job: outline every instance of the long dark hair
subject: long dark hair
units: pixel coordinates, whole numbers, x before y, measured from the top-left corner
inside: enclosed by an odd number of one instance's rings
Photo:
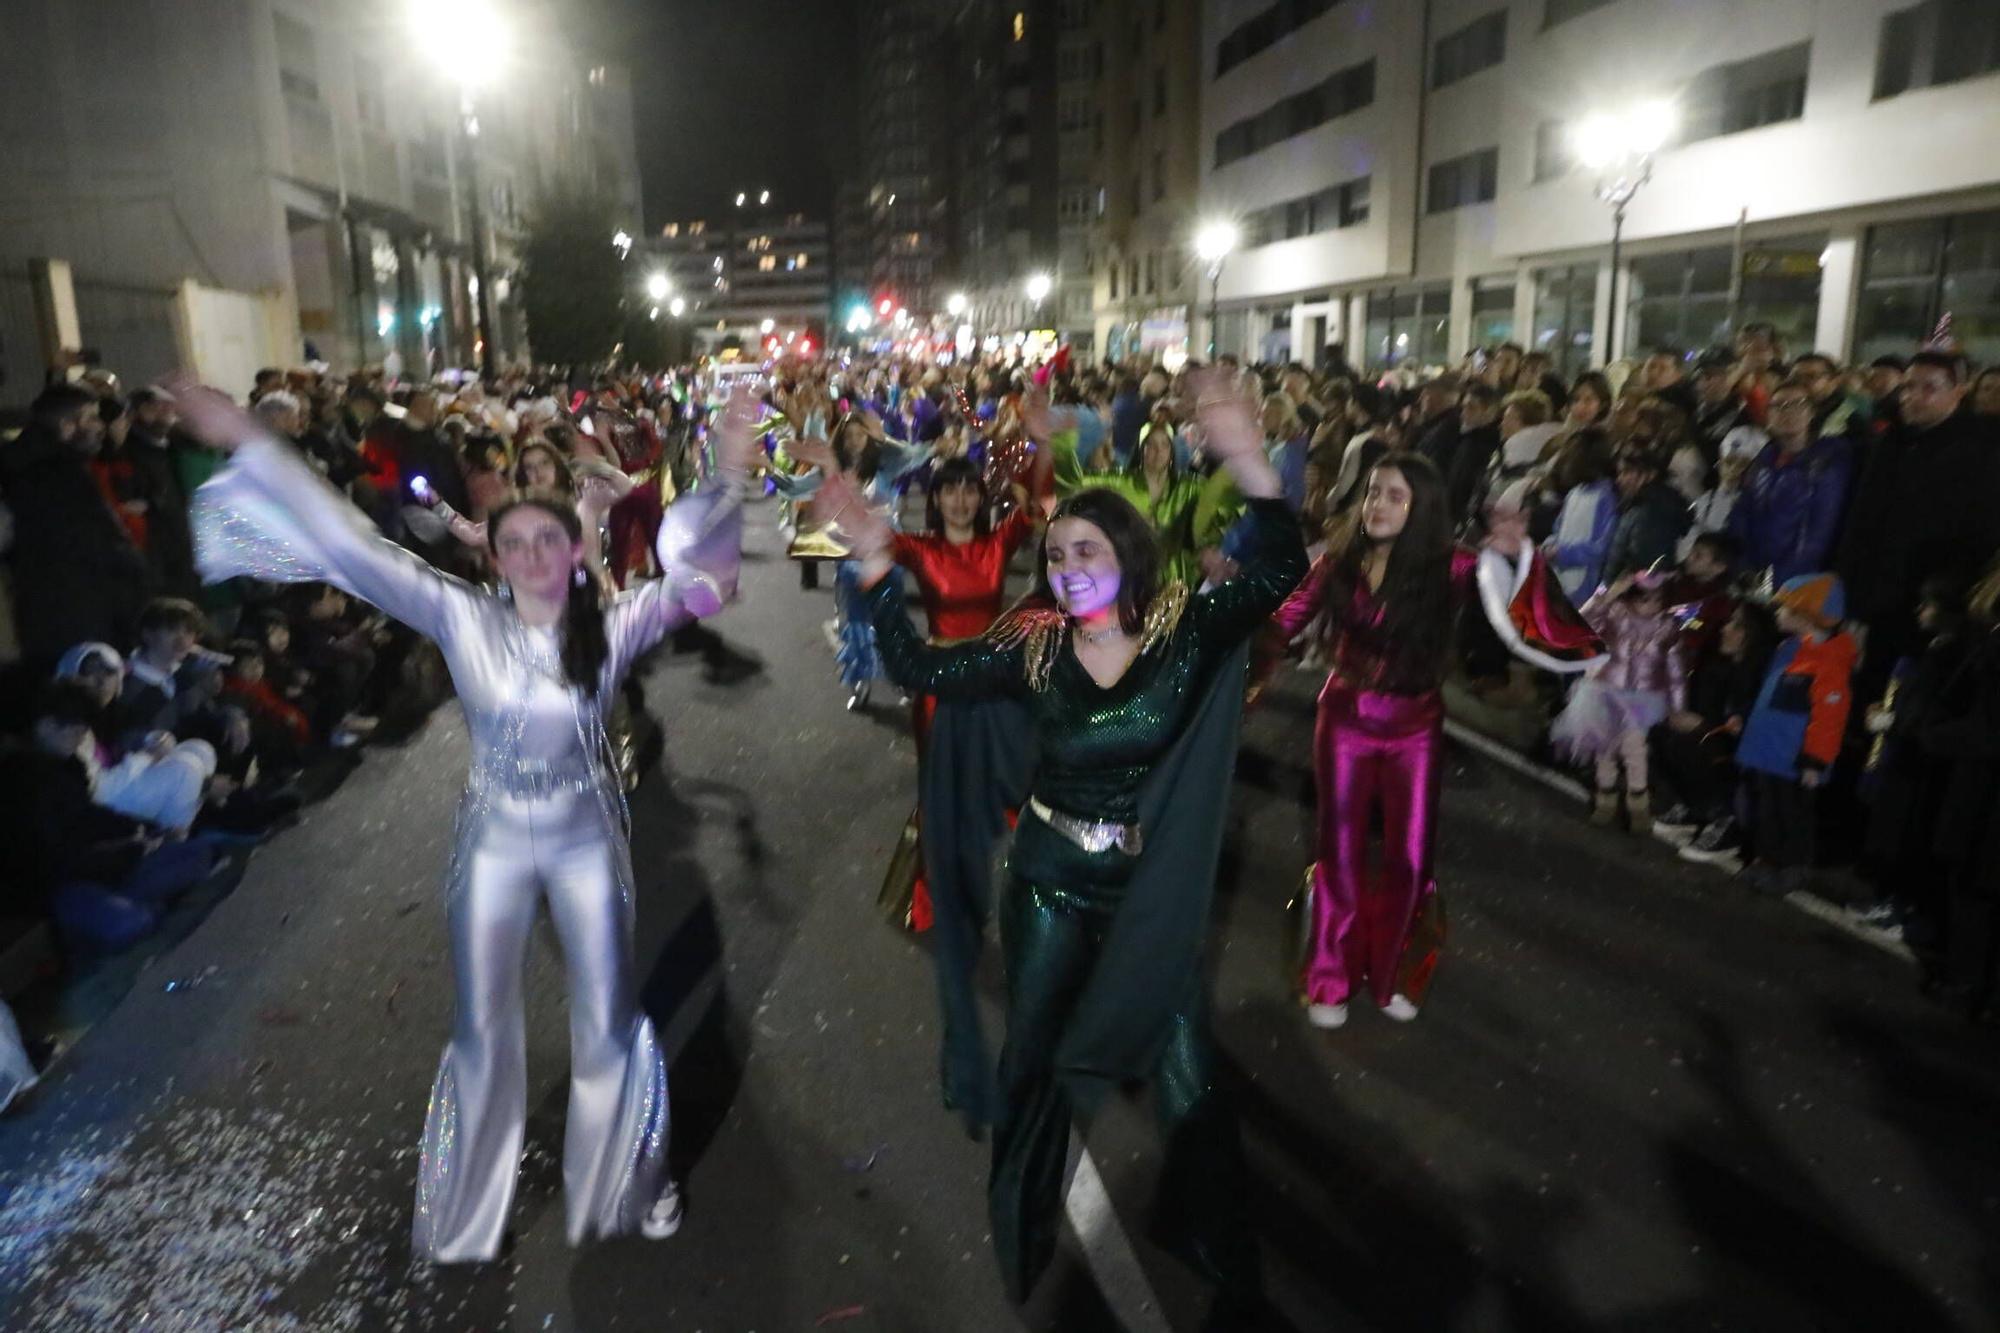
[[[856,408],[843,415],[831,431],[830,440],[836,458],[843,470],[852,472],[858,482],[864,486],[872,482],[880,466],[880,445],[868,427],[867,421],[860,410]],[[865,442],[859,450],[851,448],[844,439],[850,427],[861,430],[865,436]]]
[[[520,448],[513,471],[513,482],[516,487],[524,491],[531,489],[527,473],[527,462],[530,456],[537,453],[545,454],[554,465],[557,479],[557,491],[564,493],[574,493],[574,481],[572,471],[567,460],[555,445],[546,441],[536,440],[525,444]]]
[[[981,501],[975,513],[974,526],[976,536],[987,536],[991,530],[991,521],[983,482],[978,466],[969,458],[958,456],[943,461],[935,468],[926,492],[926,525],[931,534],[941,536],[945,534],[945,525],[938,499],[940,492],[949,487],[970,487],[980,493]]]
[[[1451,568],[1454,546],[1444,482],[1435,466],[1422,455],[1399,451],[1386,454],[1367,472],[1360,491],[1364,502],[1352,504],[1328,542],[1328,571],[1318,617],[1329,641],[1340,632],[1356,589],[1365,578],[1366,562],[1373,545],[1362,522],[1367,486],[1376,474],[1392,469],[1400,474],[1411,489],[1411,504],[1405,527],[1393,541],[1383,581],[1374,596],[1384,606],[1384,657],[1375,680],[1355,683],[1394,693],[1422,693],[1439,687],[1450,651],[1453,611]]]
[[[566,681],[595,697],[609,652],[602,598],[596,578],[587,576],[570,582],[562,626],[561,663]],[[546,490],[514,495],[496,509],[487,522],[488,547],[497,557],[497,543],[501,527],[512,512],[522,508],[532,508],[555,517],[574,544],[582,542],[582,523],[569,499]]]
[[[1149,523],[1133,505],[1121,495],[1102,487],[1085,487],[1061,502],[1050,517],[1050,530],[1061,519],[1074,518],[1090,522],[1105,532],[1120,567],[1119,619],[1126,634],[1140,634],[1161,581],[1163,562],[1160,546]],[[1046,536],[1037,552],[1036,590],[1049,590]]]

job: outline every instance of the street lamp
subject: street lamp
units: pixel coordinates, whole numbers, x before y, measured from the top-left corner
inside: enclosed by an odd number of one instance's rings
[[[962,292],[954,292],[947,299],[947,310],[950,316],[957,318],[963,315],[968,305],[968,297]]]
[[[634,242],[632,236],[622,228],[615,231],[611,241],[612,246],[619,254],[621,260],[627,258]]]
[[[671,283],[665,273],[656,271],[648,276],[646,283],[646,291],[650,299],[656,303],[665,299],[671,290]]]
[[[1042,304],[1052,289],[1053,284],[1051,276],[1045,272],[1037,272],[1026,279],[1025,292],[1034,309],[1033,316],[1038,325],[1040,321]]]
[[[1206,264],[1210,287],[1208,359],[1214,360],[1218,344],[1219,308],[1219,280],[1228,257],[1238,245],[1240,238],[1239,228],[1233,221],[1218,219],[1204,224],[1195,235],[1195,250],[1198,258]]]
[[[1614,222],[1610,262],[1609,303],[1612,337],[1607,339],[1606,360],[1620,350],[1615,344],[1622,327],[1618,303],[1618,284],[1622,247],[1622,232],[1626,207],[1651,176],[1654,156],[1672,135],[1678,121],[1673,105],[1662,100],[1637,104],[1617,111],[1600,111],[1585,117],[1571,132],[1571,149],[1580,163],[1597,174],[1595,196],[1612,207]]]
[[[673,318],[678,319],[686,312],[686,301],[677,295],[670,302],[668,307],[669,313]]]
[[[772,334],[775,328],[775,319],[767,318],[760,323],[760,333],[764,335],[768,335]]]
[[[482,196],[474,141],[479,133],[476,92],[488,82],[500,76],[511,51],[511,32],[490,0],[405,0],[407,21],[415,40],[413,50],[440,51],[436,38],[441,33],[451,33],[449,57],[441,66],[459,88],[459,155],[464,171],[472,237],[473,289],[482,378],[495,376],[495,349]]]

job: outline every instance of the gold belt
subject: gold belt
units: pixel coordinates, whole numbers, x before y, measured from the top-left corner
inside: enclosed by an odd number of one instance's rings
[[[1029,809],[1045,824],[1088,853],[1099,854],[1114,846],[1128,856],[1139,857],[1143,848],[1141,825],[1086,820],[1053,810],[1038,798],[1030,797]]]

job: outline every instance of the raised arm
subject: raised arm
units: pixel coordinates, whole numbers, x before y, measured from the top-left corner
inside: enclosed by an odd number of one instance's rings
[[[751,458],[756,449],[755,401],[746,388],[739,387],[725,410],[715,438],[716,469],[712,479],[668,508],[655,543],[663,575],[615,599],[606,610],[606,631],[610,649],[603,679],[614,686],[637,658],[678,627],[719,611],[735,594],[740,562],[743,501]]]
[[[257,421],[214,390],[184,384],[176,389],[183,421],[202,439],[233,452],[228,466],[198,490],[191,506],[199,569],[208,583],[244,575],[274,582],[328,582],[373,605],[427,637],[438,638],[452,610],[480,596],[461,581],[443,574],[384,536],[290,447],[270,437]]]

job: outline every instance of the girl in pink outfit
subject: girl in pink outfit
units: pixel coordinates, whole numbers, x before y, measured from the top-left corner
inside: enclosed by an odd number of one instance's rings
[[[1475,592],[1493,628],[1517,655],[1554,671],[1576,671],[1598,651],[1594,637],[1570,609],[1525,533],[1525,516],[1505,501],[1492,515],[1487,548],[1477,552],[1454,544],[1443,481],[1421,456],[1392,451],[1368,472],[1361,498],[1274,620],[1287,645],[1313,629],[1332,667],[1318,701],[1314,746],[1318,801],[1318,856],[1311,875],[1311,938],[1302,978],[1309,1021],[1326,1029],[1344,1024],[1349,993],[1364,984],[1387,1016],[1406,1021],[1416,1016],[1442,946],[1442,919],[1432,873],[1444,714],[1441,687],[1448,665],[1455,611]],[[1383,833],[1380,873],[1370,879],[1367,863],[1371,823],[1378,812]]]
[[[1591,822],[1608,827],[1617,815],[1619,769],[1624,768],[1627,821],[1632,833],[1651,833],[1647,737],[1654,727],[1686,708],[1686,672],[1677,641],[1681,626],[1664,601],[1665,574],[1628,573],[1593,595],[1580,610],[1585,620],[1602,636],[1608,652],[1602,664],[1576,686],[1566,707],[1551,726],[1551,739],[1558,751],[1579,762],[1595,761],[1596,793]]]

